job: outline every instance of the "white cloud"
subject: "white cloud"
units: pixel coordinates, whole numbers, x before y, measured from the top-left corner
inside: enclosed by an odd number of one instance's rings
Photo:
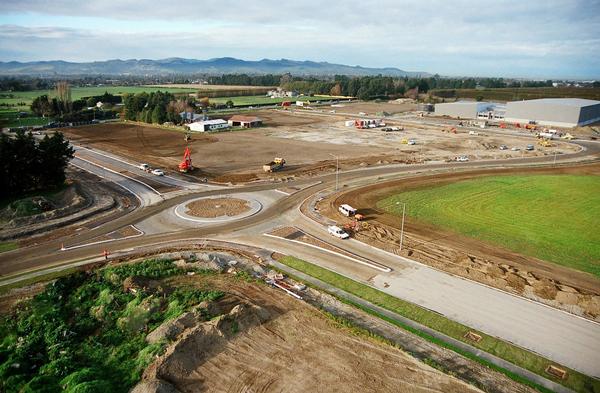
[[[535,1],[499,0],[491,4],[468,0],[419,2],[391,0],[281,2],[272,0],[254,1],[223,0],[219,1],[166,2],[123,0],[117,3],[113,1],[66,1],[22,0],[17,2],[0,2],[0,35],[0,58],[23,60],[61,58],[77,61],[123,58],[191,57],[198,58],[229,56],[252,59],[267,57],[321,60],[369,66],[395,66],[406,69],[444,73],[521,75],[534,76],[538,69],[553,75],[600,74],[593,66],[600,63],[600,1],[541,0]],[[11,23],[11,17],[20,23]]]

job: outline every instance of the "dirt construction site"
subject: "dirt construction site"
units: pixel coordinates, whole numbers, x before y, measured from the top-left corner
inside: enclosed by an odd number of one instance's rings
[[[365,220],[352,233],[356,239],[398,255],[402,255],[438,269],[463,277],[579,315],[595,320],[600,322],[600,289],[596,278],[589,274],[523,255],[489,243],[438,228],[407,217],[404,229],[404,249],[400,251],[400,225],[398,217],[375,208],[377,202],[394,193],[425,187],[437,186],[488,175],[507,174],[599,174],[600,167],[595,164],[567,168],[485,170],[465,173],[449,173],[382,183],[332,195],[320,201],[317,205],[319,213],[348,226],[353,221],[340,215],[336,208],[342,204],[349,204],[365,216]]]
[[[536,146],[534,151],[525,151],[526,145],[532,143],[531,139],[503,134],[495,134],[493,130],[482,130],[474,135],[459,129],[455,133],[446,127],[412,123],[404,125],[401,120],[385,120],[387,126],[404,130],[384,132],[381,128],[361,129],[345,125],[347,121],[359,119],[362,107],[350,105],[330,110],[287,110],[273,109],[256,111],[251,113],[262,118],[264,126],[259,128],[213,133],[193,133],[191,141],[186,142],[182,131],[132,123],[110,123],[67,129],[63,131],[70,140],[86,147],[99,149],[165,169],[168,173],[176,170],[186,146],[190,146],[194,165],[197,169],[191,175],[201,177],[206,177],[217,182],[245,182],[263,178],[305,176],[335,170],[336,159],[332,154],[339,158],[340,170],[394,163],[442,162],[453,160],[458,156],[465,155],[471,160],[517,157],[529,157],[578,151],[578,147],[561,142],[553,142],[551,147]],[[284,157],[287,165],[280,171],[273,173],[263,173],[262,165],[269,162],[275,157]],[[372,116],[378,104],[370,103],[368,114]],[[410,110],[409,106],[385,103],[380,105],[396,105],[404,110]],[[507,145],[507,150],[499,150],[500,145]]]

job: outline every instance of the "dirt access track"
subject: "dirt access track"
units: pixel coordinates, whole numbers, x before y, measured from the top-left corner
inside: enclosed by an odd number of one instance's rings
[[[578,147],[560,142],[556,148],[537,148],[532,152],[522,152],[531,139],[504,135],[494,135],[491,131],[486,135],[451,134],[441,132],[441,127],[404,125],[396,121],[390,121],[390,125],[404,126],[405,132],[385,132],[380,129],[361,130],[346,126],[343,122],[360,116],[328,113],[329,106],[318,110],[261,110],[249,113],[259,116],[265,125],[259,128],[219,133],[193,133],[191,142],[185,143],[182,132],[153,126],[128,123],[103,124],[67,129],[63,131],[70,140],[86,147],[104,150],[127,158],[132,161],[143,162],[173,172],[181,161],[186,146],[191,147],[193,163],[197,170],[193,172],[194,176],[207,177],[219,182],[244,182],[265,178],[311,175],[335,170],[336,160],[332,155],[339,157],[340,169],[344,170],[353,168],[394,163],[414,163],[426,161],[445,161],[464,154],[468,155],[472,160],[544,155],[556,150],[560,153],[577,151]],[[271,161],[275,157],[284,157],[287,163],[282,171],[267,174],[263,172],[262,165]],[[502,144],[521,147],[521,151],[502,151],[497,148]],[[368,105],[374,109],[396,104],[357,103],[358,107]],[[417,145],[405,144],[408,139],[416,139]]]
[[[366,215],[366,223],[353,236],[359,240],[393,253],[405,256],[444,271],[474,280],[502,290],[520,295],[595,320],[600,321],[600,282],[594,276],[524,255],[478,240],[447,231],[407,218],[405,224],[404,250],[399,252],[400,234],[400,221],[397,216],[373,208],[378,201],[398,192],[425,187],[442,185],[471,178],[489,175],[534,173],[539,174],[589,174],[600,175],[600,163],[563,168],[483,170],[418,177],[383,183],[356,189],[324,199],[318,205],[320,213],[342,223],[351,222],[337,212],[337,206],[346,202]]]

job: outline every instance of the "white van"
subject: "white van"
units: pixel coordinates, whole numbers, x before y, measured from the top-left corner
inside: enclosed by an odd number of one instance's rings
[[[348,233],[347,233],[342,229],[336,226],[329,226],[328,229],[328,233],[341,239],[345,239],[349,237]]]
[[[354,216],[357,212],[357,210],[347,204],[341,204],[338,209],[341,214],[347,217],[349,217]]]

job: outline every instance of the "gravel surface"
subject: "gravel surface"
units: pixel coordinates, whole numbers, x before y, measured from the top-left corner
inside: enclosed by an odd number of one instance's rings
[[[248,201],[235,198],[212,198],[210,199],[205,199],[194,201],[186,205],[186,214],[196,217],[209,218],[214,218],[224,216],[236,216],[251,210]]]

